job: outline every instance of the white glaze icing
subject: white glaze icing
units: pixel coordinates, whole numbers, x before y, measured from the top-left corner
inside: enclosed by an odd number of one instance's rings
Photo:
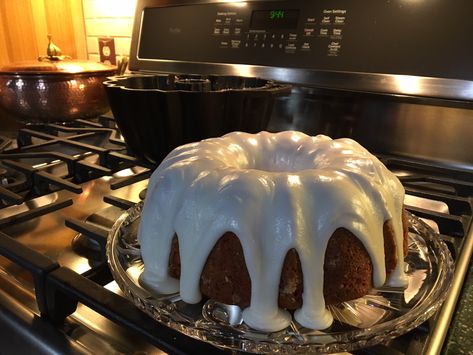
[[[336,229],[342,227],[352,232],[363,243],[373,262],[373,283],[376,288],[386,284],[383,230],[384,221],[391,220],[394,230],[398,263],[388,283],[398,286],[405,285],[402,244],[403,234],[401,213],[404,196],[404,190],[398,179],[374,156],[352,139],[333,139],[322,135],[311,137],[299,132],[287,131],[278,133],[261,132],[257,134],[234,132],[224,136],[178,147],[169,154],[155,171],[150,180],[138,234],[145,269],[141,277],[143,283],[157,292],[167,294],[179,291],[184,302],[196,303],[201,300],[199,280],[208,255],[219,238],[227,231],[235,233],[240,240],[251,281],[251,305],[242,312],[245,323],[256,329],[267,331],[278,331],[288,326],[292,320],[289,312],[278,308],[278,293],[281,269],[287,252],[293,247],[298,251],[303,273],[303,306],[295,312],[295,319],[303,326],[314,329],[324,329],[331,325],[333,318],[325,306],[323,295],[323,263],[328,240]],[[181,261],[181,280],[175,280],[168,275],[168,266],[171,243],[174,233],[178,236]]]

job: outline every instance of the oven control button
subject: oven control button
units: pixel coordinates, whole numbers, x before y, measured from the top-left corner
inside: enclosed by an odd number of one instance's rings
[[[240,27],[236,27],[235,29],[234,27],[234,34],[236,35],[240,35],[241,33],[241,29]]]
[[[304,28],[304,36],[309,37],[314,35],[315,29],[316,28]]]
[[[296,51],[296,47],[295,43],[288,43],[285,47],[285,52],[288,53],[294,53]]]
[[[329,16],[323,16],[322,21],[321,19],[321,24],[322,24],[326,25],[331,23],[331,17]]]
[[[331,50],[339,50],[341,46],[339,41],[333,41],[328,45],[328,49]]]
[[[309,17],[306,19],[306,23],[309,24],[315,24],[316,22],[315,17]]]
[[[332,34],[335,36],[341,36],[342,34],[342,29],[338,28],[334,28],[332,31]]]
[[[214,28],[213,34],[217,35],[220,34],[221,34],[221,29],[219,28]]]
[[[329,43],[328,46],[328,51],[327,55],[330,56],[338,56],[339,53],[341,48],[341,45],[339,41],[331,41],[330,45]]]
[[[223,34],[225,35],[229,35],[230,33],[230,28],[223,28]]]
[[[319,34],[321,35],[319,36],[327,36],[328,34],[328,29],[326,28],[320,28]]]
[[[338,25],[341,25],[345,24],[346,18],[345,16],[335,16],[334,23]]]
[[[240,40],[231,40],[231,48],[235,48],[236,49],[240,48],[241,42]]]
[[[301,50],[304,51],[310,51],[311,47],[310,48],[310,43],[308,42],[304,42],[301,46]]]

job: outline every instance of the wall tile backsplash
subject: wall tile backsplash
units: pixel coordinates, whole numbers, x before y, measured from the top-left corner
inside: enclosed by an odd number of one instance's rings
[[[100,61],[99,48],[99,38],[108,37],[114,38],[116,55],[118,57],[125,55],[129,55],[131,40],[133,21],[136,4],[136,0],[83,0],[83,8],[87,40],[87,50],[89,60]]]

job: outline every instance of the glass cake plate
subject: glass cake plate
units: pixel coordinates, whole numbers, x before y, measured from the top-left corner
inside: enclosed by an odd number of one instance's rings
[[[448,248],[430,227],[414,215],[409,214],[410,229],[408,254],[404,261],[409,283],[406,289],[386,287],[375,289],[362,298],[340,304],[329,308],[335,319],[331,327],[322,331],[316,331],[302,327],[294,320],[286,329],[276,332],[267,332],[255,330],[247,326],[242,320],[242,311],[238,306],[222,304],[208,299],[196,304],[188,304],[182,301],[178,293],[170,295],[161,295],[153,293],[141,286],[139,277],[143,270],[143,264],[137,239],[137,232],[143,203],[140,202],[123,214],[115,223],[110,233],[107,245],[107,253],[110,267],[114,278],[126,297],[143,311],[156,320],[188,336],[211,343],[215,346],[257,353],[299,354],[350,351],[384,342],[401,335],[420,325],[437,311],[447,295],[453,276],[453,262]]]

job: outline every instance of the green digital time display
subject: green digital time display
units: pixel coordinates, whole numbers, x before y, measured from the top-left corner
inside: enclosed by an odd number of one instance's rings
[[[269,16],[271,20],[285,19],[284,18],[285,10],[270,10],[269,12]]]
[[[266,30],[275,29],[293,29],[297,28],[298,21],[299,15],[299,10],[285,9],[274,9],[270,10],[256,10],[252,12],[251,20],[250,25],[250,29]]]

